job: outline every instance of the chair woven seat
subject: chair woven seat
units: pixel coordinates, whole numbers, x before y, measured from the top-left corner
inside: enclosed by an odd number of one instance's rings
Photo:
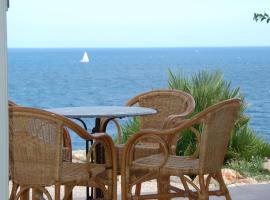
[[[143,157],[160,153],[160,148],[159,144],[155,143],[150,143],[146,144],[142,143],[143,144],[138,144],[136,145],[135,156],[137,158]],[[115,147],[116,147],[117,159],[117,169],[119,173],[121,169],[122,158],[122,155],[124,147],[124,144],[116,144]]]
[[[167,161],[165,165],[160,168],[158,167],[166,157],[162,154],[155,154],[157,155],[153,155],[146,157],[137,159],[133,161],[133,169],[146,169],[150,167],[155,167],[159,170],[163,171],[165,173],[166,171],[170,173],[172,175],[177,175],[185,173],[197,173],[199,168],[199,159],[190,158],[186,157],[174,156],[169,156]]]
[[[62,182],[66,184],[71,183],[76,183],[77,187],[79,185],[83,186],[88,185],[89,179],[90,181],[93,176],[95,178],[100,175],[101,178],[105,180],[104,181],[108,179],[104,178],[104,172],[106,172],[106,168],[102,164],[88,163],[78,163],[64,162],[62,168]]]
[[[84,163],[78,163],[64,162],[62,168],[62,181],[63,183],[78,182],[76,183],[87,182],[89,179],[89,175],[88,171],[91,170],[88,168],[90,168],[88,164]]]

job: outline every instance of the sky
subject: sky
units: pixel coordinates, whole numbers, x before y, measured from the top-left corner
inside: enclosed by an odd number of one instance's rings
[[[249,46],[270,46],[270,24],[263,23],[256,23],[253,19],[253,12],[266,12],[270,13],[270,0],[149,0],[10,0],[10,8],[7,14],[8,36],[8,48],[61,48],[76,47],[80,48],[129,47],[204,47]]]

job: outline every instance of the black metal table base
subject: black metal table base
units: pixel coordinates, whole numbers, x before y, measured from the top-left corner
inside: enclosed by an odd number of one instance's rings
[[[96,149],[96,155],[97,153],[96,158],[97,158],[96,163],[104,163],[104,158],[103,154],[104,154],[103,148],[101,144],[97,144]],[[92,130],[92,133],[95,133],[100,132],[101,120],[100,118],[96,118],[95,122],[95,126]],[[96,198],[103,198],[103,194],[101,189],[97,188],[95,188],[95,194]]]
[[[93,188],[91,188],[91,196],[89,192],[89,187],[86,187],[86,200],[92,200],[94,196],[93,194],[94,194]],[[81,122],[85,130],[87,131],[87,126],[86,124],[82,119],[78,118],[73,118]],[[86,142],[86,155],[87,155],[89,148],[89,142],[92,144],[92,141],[87,141]]]
[[[91,200],[95,198],[103,198],[103,194],[101,189],[97,188],[95,188],[91,187],[91,194],[90,196],[89,187],[86,187],[86,200]],[[104,149],[99,143],[96,148],[97,158],[97,163],[104,163],[105,161],[103,154],[104,154]],[[96,118],[95,122],[95,126],[92,130],[92,133],[96,133],[100,131],[100,126],[101,120],[100,118]],[[85,130],[87,131],[87,126],[85,122],[81,119],[79,118],[74,118],[77,120],[81,122]],[[86,155],[87,155],[89,148],[89,142],[90,142],[92,146],[93,142],[94,141],[86,141]]]

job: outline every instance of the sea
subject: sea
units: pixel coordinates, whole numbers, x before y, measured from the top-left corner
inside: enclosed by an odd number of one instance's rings
[[[18,104],[45,109],[52,108],[76,106],[109,105],[124,105],[128,99],[139,93],[155,89],[168,88],[168,71],[169,69],[176,73],[180,72],[189,76],[201,70],[218,70],[222,71],[226,80],[231,81],[232,87],[236,87],[240,86],[242,92],[245,96],[248,107],[246,113],[251,117],[250,126],[261,136],[270,143],[270,47],[229,47],[223,48],[218,48],[62,48],[51,49],[49,48],[24,48],[9,48],[8,56],[9,98]],[[73,135],[73,145],[74,149],[83,149],[85,144],[84,141]],[[90,63],[81,63],[80,61],[85,51],[89,54]],[[116,132],[112,124],[107,131],[114,136]],[[87,123],[89,127],[93,126],[93,120],[89,119]],[[124,124],[127,119],[124,119],[119,121]]]

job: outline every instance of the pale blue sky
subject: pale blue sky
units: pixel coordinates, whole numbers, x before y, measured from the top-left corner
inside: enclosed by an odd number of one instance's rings
[[[11,7],[8,12],[8,47],[106,47],[174,47],[227,46],[270,46],[270,24],[262,23],[256,23],[252,20],[254,12],[270,12],[270,0],[151,0],[10,0]]]

